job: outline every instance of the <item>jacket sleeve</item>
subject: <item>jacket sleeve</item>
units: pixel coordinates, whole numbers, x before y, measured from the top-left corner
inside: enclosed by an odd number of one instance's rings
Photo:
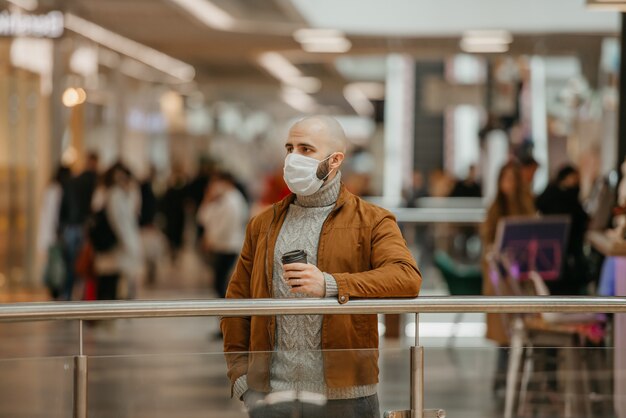
[[[378,298],[401,297],[416,297],[420,289],[422,278],[414,259],[407,247],[392,213],[387,213],[374,227],[372,231],[370,260],[372,269],[368,271],[353,273],[331,273],[337,282],[338,292],[338,299],[340,303],[345,303],[351,298]]]
[[[228,371],[228,376],[231,382],[231,397],[233,386],[238,378],[247,374],[250,331],[250,317],[223,317],[221,320],[221,328],[224,339],[224,350]],[[252,233],[252,227],[253,221],[250,221],[246,230],[246,234],[244,244],[233,274],[229,283],[226,296],[227,299],[246,299],[250,298],[250,280],[253,264],[255,249],[255,245]]]

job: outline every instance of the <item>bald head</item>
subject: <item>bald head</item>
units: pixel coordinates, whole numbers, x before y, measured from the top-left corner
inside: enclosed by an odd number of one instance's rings
[[[285,146],[287,154],[297,154],[324,162],[318,166],[317,175],[319,179],[332,180],[335,176],[345,157],[346,147],[346,139],[344,130],[341,126],[334,118],[326,116],[311,116],[300,120],[291,127]]]
[[[321,115],[317,115],[304,118],[294,124],[290,130],[289,137],[305,135],[315,141],[318,148],[323,148],[328,154],[336,152],[345,153],[347,141],[344,130],[337,120],[329,116]]]

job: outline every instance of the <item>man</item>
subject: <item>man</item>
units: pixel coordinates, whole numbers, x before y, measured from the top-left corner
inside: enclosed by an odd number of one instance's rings
[[[345,134],[336,120],[322,115],[299,120],[291,129],[285,145],[287,153],[284,169],[285,181],[293,193],[254,218],[249,222],[242,251],[227,291],[227,298],[296,298],[300,297],[335,298],[342,304],[354,298],[415,297],[419,292],[421,275],[401,235],[393,214],[366,202],[348,192],[342,184],[339,169],[344,159],[346,144]],[[376,384],[378,380],[377,351],[378,344],[377,315],[293,315],[223,318],[221,324],[233,396],[243,399],[252,417],[291,417],[293,413],[305,417],[379,417]],[[313,392],[325,396],[329,402],[320,410],[314,411],[301,404],[260,406],[265,394],[284,391]],[[281,255],[294,250],[305,250],[309,263],[281,264]],[[294,413],[292,407],[302,408]]]

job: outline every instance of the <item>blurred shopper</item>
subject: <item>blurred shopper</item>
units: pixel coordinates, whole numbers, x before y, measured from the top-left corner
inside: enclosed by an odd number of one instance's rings
[[[514,160],[502,166],[498,177],[496,197],[489,207],[483,229],[483,247],[485,255],[492,249],[496,236],[497,225],[501,219],[510,216],[529,216],[536,213],[532,199],[523,183],[520,164]],[[498,314],[487,314],[487,337],[502,347],[507,347],[509,343],[508,332],[505,328],[502,316]],[[498,352],[498,359],[494,390],[499,396],[503,393],[505,385],[505,376],[507,365],[507,351],[501,348]],[[489,296],[497,296],[496,292],[490,277],[489,271],[484,261],[483,274],[483,294]]]
[[[209,184],[209,182],[214,171],[213,163],[208,158],[201,158],[198,171],[196,175],[189,183],[187,187],[187,195],[193,206],[194,216],[196,220],[196,238],[200,241],[202,240],[203,232],[203,228],[201,224],[197,222],[197,215],[201,205],[205,197],[205,193]]]
[[[76,279],[75,263],[84,241],[85,226],[91,212],[91,201],[96,185],[98,173],[98,155],[92,153],[87,156],[85,170],[79,175],[63,184],[63,195],[60,213],[60,220],[61,234],[66,265],[66,271],[67,277],[62,297],[66,300],[72,300]]]
[[[520,160],[521,166],[522,179],[528,190],[532,195],[533,191],[534,178],[539,166],[538,162],[530,155],[528,155]]]
[[[225,298],[229,275],[236,261],[243,244],[246,224],[248,220],[248,205],[245,198],[235,185],[235,179],[227,172],[218,172],[213,176],[208,188],[205,198],[198,212],[198,223],[202,225],[204,230],[203,241],[203,249],[211,255],[215,279],[214,284],[217,295],[221,298]]]
[[[452,176],[444,170],[440,169],[435,169],[430,172],[429,177],[428,194],[432,197],[448,197],[454,185],[454,180]]]
[[[67,268],[63,247],[63,243],[60,234],[60,213],[63,196],[63,186],[71,180],[71,172],[69,168],[61,166],[56,171],[47,187],[45,188],[39,217],[38,242],[38,249],[40,253],[45,255],[45,264],[43,275],[44,282],[49,291],[52,298],[56,300],[60,299],[65,296],[63,292],[66,286],[67,276],[66,272]]]
[[[179,167],[175,167],[170,178],[167,190],[162,198],[161,207],[165,223],[164,230],[166,236],[168,240],[172,262],[176,262],[183,245],[183,240],[186,215],[186,208],[188,193],[187,184],[183,170]]]
[[[268,206],[272,205],[280,201],[290,194],[290,191],[283,177],[283,171],[282,167],[277,167],[275,171],[266,178],[266,185],[261,199],[262,203]]]
[[[536,204],[540,213],[547,215],[555,215],[560,214],[569,216],[571,222],[569,236],[561,276],[557,281],[546,281],[552,295],[580,295],[585,293],[585,288],[590,279],[588,262],[583,249],[587,227],[589,223],[589,216],[585,211],[579,199],[580,189],[580,178],[579,171],[571,165],[566,165],[559,170],[554,180],[537,199]]]
[[[451,226],[449,232],[454,235],[453,248],[454,251],[453,256],[461,256],[464,258],[470,258],[468,255],[473,254],[475,260],[480,257],[480,237],[479,239],[477,228],[465,225]],[[472,164],[468,169],[468,173],[465,179],[456,181],[450,193],[450,197],[457,198],[482,198],[482,187],[478,179],[476,166]],[[472,253],[472,247],[477,249]]]
[[[414,170],[412,177],[412,183],[411,187],[405,194],[405,198],[407,203],[407,207],[413,208],[417,207],[417,203],[418,199],[429,196],[428,189],[424,176],[423,172],[420,170]]]
[[[303,119],[292,126],[285,145],[287,152],[284,167],[284,179],[293,193],[249,222],[242,252],[228,287],[227,298],[270,298],[285,299],[302,297],[335,298],[342,304],[353,298],[416,297],[420,288],[421,276],[391,213],[364,201],[347,191],[341,181],[340,168],[344,159],[346,140],[343,130],[335,119],[323,115]],[[281,315],[274,317],[224,317],[221,322],[228,369],[234,396],[243,400],[252,417],[327,417],[360,418],[379,417],[377,390],[378,373],[377,360],[378,336],[376,315]],[[329,401],[314,412],[298,402],[254,408],[268,392],[314,392],[327,397]],[[300,258],[300,262],[291,262],[291,256]]]
[[[161,254],[161,235],[155,225],[155,219],[158,207],[153,184],[155,180],[156,172],[155,168],[151,167],[147,177],[140,183],[141,207],[139,217],[139,225],[141,232],[142,245],[145,259],[145,270],[147,283],[151,285],[156,283],[157,268],[158,260]]]
[[[463,180],[457,181],[454,186],[450,193],[450,197],[482,197],[482,188],[480,184],[477,180],[477,173],[475,165],[470,165],[467,177]]]
[[[140,201],[140,196],[130,170],[124,165],[118,162],[108,169],[104,175],[102,187],[95,192],[93,201],[94,219],[90,233],[90,239],[96,253],[95,260],[95,268],[97,275],[97,296],[99,300],[113,300],[118,299],[118,289],[120,280],[122,276],[129,282],[129,292],[128,297],[134,297],[133,292],[138,278],[141,273],[143,261],[138,220]]]

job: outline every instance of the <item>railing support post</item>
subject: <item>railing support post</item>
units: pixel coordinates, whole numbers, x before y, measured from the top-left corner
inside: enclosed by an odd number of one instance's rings
[[[88,360],[83,351],[83,321],[79,320],[79,355],[74,356],[74,387],[73,410],[73,418],[88,418]]]
[[[420,345],[419,336],[419,314],[415,313],[415,339],[414,346],[410,346],[410,409],[403,411],[393,411],[385,412],[384,418],[445,418],[445,411],[440,409],[424,410],[424,347]]]
[[[410,348],[411,359],[410,357],[411,368],[410,387],[411,387],[410,400],[411,418],[423,418],[424,412],[424,352],[423,348],[419,343],[419,314],[415,313],[415,345]]]
[[[411,397],[410,401],[411,407],[411,418],[423,418],[424,406],[424,350],[422,346],[414,346],[410,348],[411,354]]]

